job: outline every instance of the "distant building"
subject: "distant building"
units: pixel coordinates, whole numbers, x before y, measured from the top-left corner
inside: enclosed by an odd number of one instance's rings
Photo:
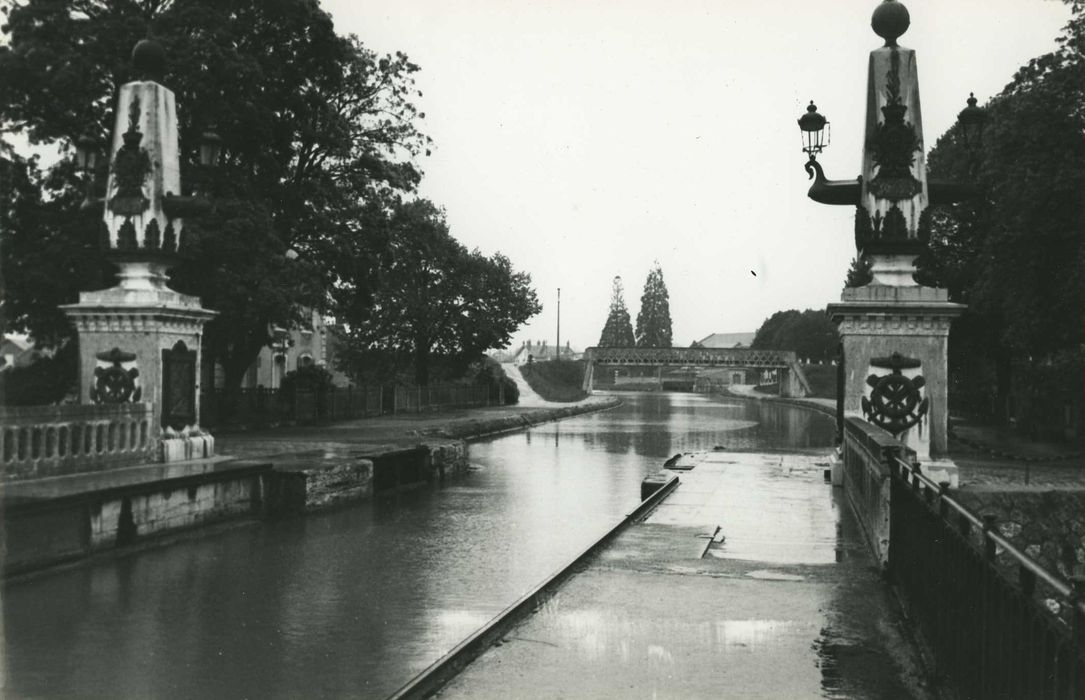
[[[5,371],[17,367],[25,367],[34,363],[43,353],[35,348],[34,343],[24,336],[5,335],[0,342],[0,371]]]
[[[691,347],[715,348],[735,348],[750,347],[756,334],[755,332],[750,332],[746,333],[714,333],[698,341],[694,341]]]
[[[278,389],[287,373],[311,365],[321,366],[330,371],[336,385],[345,386],[350,383],[349,378],[334,367],[334,351],[337,340],[325,320],[314,310],[308,325],[290,330],[278,327],[272,328],[271,334],[273,339],[270,345],[263,348],[246,372],[241,384],[242,388],[262,387],[272,389]],[[222,367],[215,365],[214,387],[221,387],[225,383]]]

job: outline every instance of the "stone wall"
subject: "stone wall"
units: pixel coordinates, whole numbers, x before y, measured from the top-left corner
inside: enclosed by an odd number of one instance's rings
[[[883,568],[887,566],[889,561],[891,500],[891,475],[887,465],[890,458],[902,453],[903,446],[882,430],[854,417],[849,417],[845,423],[843,452],[845,493],[875,557]]]
[[[238,462],[228,466],[193,465],[188,475],[164,479],[135,469],[125,474],[126,478],[102,483],[99,488],[68,493],[18,494],[9,486],[3,500],[5,554],[3,568],[5,574],[22,573],[115,547],[127,545],[168,532],[229,519],[265,516],[270,482],[272,478],[270,463]]]
[[[154,492],[137,494],[102,501],[90,514],[90,544],[92,549],[128,544],[139,538],[171,530],[195,526],[212,521],[247,515],[259,515],[262,494],[260,478],[254,477],[237,480],[198,484],[177,488],[163,488]]]
[[[977,515],[994,515],[999,533],[1008,539],[1011,543],[1050,571],[1066,578],[1072,575],[1085,573],[1085,491],[972,492],[960,491],[953,495],[959,502]]]

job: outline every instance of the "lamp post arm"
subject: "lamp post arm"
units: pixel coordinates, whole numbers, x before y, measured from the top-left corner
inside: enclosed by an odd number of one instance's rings
[[[819,162],[811,158],[805,165],[805,169],[809,176],[814,182],[808,191],[808,197],[820,203],[826,204],[856,206],[860,203],[861,179],[849,180],[827,180]]]

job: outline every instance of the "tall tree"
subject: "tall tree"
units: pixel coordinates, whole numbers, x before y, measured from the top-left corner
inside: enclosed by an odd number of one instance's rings
[[[396,204],[387,223],[388,248],[377,260],[378,281],[372,292],[372,304],[343,307],[338,317],[347,324],[345,353],[348,371],[357,372],[360,367],[375,360],[395,369],[411,366],[417,384],[429,384],[433,360],[438,359],[458,373],[483,356],[484,351],[505,346],[518,327],[541,309],[527,273],[514,271],[509,260],[499,253],[488,257],[467,249],[450,235],[444,212],[425,199]]]
[[[635,340],[630,316],[625,303],[621,276],[615,276],[612,285],[612,293],[608,315],[598,345],[602,347],[635,347]]]
[[[636,347],[657,348],[668,348],[672,346],[672,323],[669,307],[669,295],[663,277],[661,268],[657,260],[646,280],[636,323]]]
[[[322,309],[339,290],[341,278],[357,275],[360,262],[374,259],[378,245],[363,228],[364,208],[413,189],[421,176],[413,161],[429,144],[414,126],[422,116],[412,104],[414,65],[401,53],[379,57],[353,37],[337,35],[330,18],[314,0],[128,0],[29,0],[6,8],[7,45],[0,47],[0,132],[19,132],[33,143],[57,145],[66,158],[36,183],[54,201],[73,204],[65,217],[54,217],[46,206],[27,229],[1,231],[8,293],[4,301],[14,326],[49,344],[71,333],[58,314],[42,314],[37,298],[74,302],[73,289],[89,289],[110,272],[98,255],[80,257],[100,226],[93,216],[75,215],[82,185],[70,159],[72,138],[89,130],[105,143],[112,124],[118,87],[134,77],[128,57],[135,42],[150,35],[163,45],[168,60],[163,82],[178,95],[182,181],[213,198],[214,210],[206,219],[185,221],[189,259],[174,272],[174,288],[198,296],[221,314],[205,328],[207,354],[225,365],[228,388],[238,386],[244,370],[269,340],[269,327],[300,321],[305,307]],[[224,139],[223,161],[217,174],[206,173],[196,165],[198,135],[212,125]],[[33,248],[17,239],[42,230],[58,255],[43,261],[30,257]],[[301,253],[300,265],[285,265],[283,255],[289,247]],[[78,277],[68,273],[74,258]]]
[[[930,218],[930,254],[924,257],[924,282],[949,288],[952,299],[970,305],[966,313],[954,324],[950,346],[950,369],[955,381],[977,393],[987,390],[994,394],[997,414],[1004,416],[1016,372],[1034,376],[1046,366],[1064,377],[1085,367],[1085,317],[1085,206],[1081,195],[1085,187],[1085,65],[1085,3],[1072,2],[1072,17],[1053,52],[1032,59],[988,105],[988,119],[982,147],[976,155],[967,153],[957,126],[940,137],[928,160],[933,176],[975,181],[983,197],[935,212]]]

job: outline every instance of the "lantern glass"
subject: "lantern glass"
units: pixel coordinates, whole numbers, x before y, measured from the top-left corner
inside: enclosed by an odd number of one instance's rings
[[[982,137],[987,115],[985,109],[977,106],[977,99],[971,93],[966,106],[958,115],[958,119],[966,147],[971,151],[978,150],[982,144]]]
[[[97,144],[93,137],[84,134],[75,141],[77,166],[83,171],[93,171],[97,163]]]
[[[798,121],[803,141],[803,151],[813,158],[829,145],[829,122],[824,116],[818,113],[812,100],[806,112]]]
[[[200,141],[200,161],[201,165],[209,167],[217,167],[221,153],[222,139],[214,131],[207,131],[202,134]]]

